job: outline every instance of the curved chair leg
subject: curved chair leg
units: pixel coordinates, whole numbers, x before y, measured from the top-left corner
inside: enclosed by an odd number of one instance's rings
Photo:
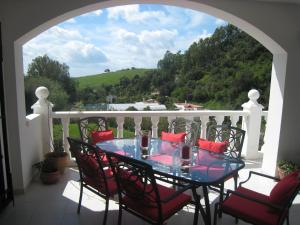
[[[236,175],[235,173],[233,177],[234,179],[234,190],[238,189],[237,188],[238,182],[238,173],[236,173]]]
[[[81,213],[80,212],[82,199],[83,191],[83,185],[81,181],[80,184],[80,193],[78,206],[77,210],[77,214]]]
[[[107,219],[108,210],[109,204],[109,198],[106,198],[105,212],[104,215],[103,221],[103,225],[106,225]]]

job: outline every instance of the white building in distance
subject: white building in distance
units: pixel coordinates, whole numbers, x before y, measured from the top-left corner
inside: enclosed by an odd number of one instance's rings
[[[136,103],[131,103],[113,104],[108,104],[108,110],[113,111],[124,111],[128,109],[129,107],[133,107],[137,109],[139,111],[141,111],[148,107],[149,107],[151,111],[154,111],[167,110],[166,106],[162,104],[156,103],[138,102],[134,102]]]

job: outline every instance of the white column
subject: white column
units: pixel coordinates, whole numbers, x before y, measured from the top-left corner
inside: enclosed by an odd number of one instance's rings
[[[64,151],[67,152],[71,157],[71,154],[69,150],[69,146],[70,147],[68,142],[67,137],[69,137],[69,130],[70,118],[61,118],[61,122],[63,126],[63,138],[62,136]]]
[[[135,127],[135,134],[136,136],[140,133],[141,129],[142,117],[134,117]]]
[[[53,127],[52,118],[51,116],[52,112],[53,104],[47,100],[48,95],[49,97],[49,92],[47,88],[42,86],[43,87],[38,87],[35,92],[35,94],[38,99],[38,100],[35,104],[30,107],[33,109],[33,114],[40,114],[42,118],[41,129],[42,133],[43,153],[44,154],[50,152],[52,148],[53,150],[53,144],[52,139],[53,141]]]
[[[206,135],[207,131],[207,124],[209,121],[209,116],[202,116],[201,119],[201,138],[205,139],[207,134]]]
[[[117,124],[117,138],[123,138],[123,129],[124,121],[124,117],[118,117],[116,118]]]
[[[152,127],[152,138],[158,138],[158,129],[159,117],[155,116],[157,117],[151,117]]]
[[[248,111],[249,112],[249,116],[247,117],[243,117],[242,130],[243,128],[246,132],[245,138],[243,146],[242,155],[247,159],[255,159],[259,157],[258,148],[259,144],[260,132],[262,113],[263,106],[258,103],[257,100],[258,99],[260,95],[258,91],[253,89],[248,92],[248,96],[249,100],[248,102],[243,104],[242,106],[244,111]]]

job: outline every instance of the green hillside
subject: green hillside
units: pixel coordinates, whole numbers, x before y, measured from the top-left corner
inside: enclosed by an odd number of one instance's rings
[[[79,85],[79,89],[82,89],[86,87],[91,87],[89,88],[95,87],[101,85],[114,85],[118,83],[121,77],[126,77],[130,79],[134,77],[135,75],[144,76],[145,72],[152,70],[150,69],[129,69],[125,70],[122,70],[114,72],[109,72],[95,75],[91,75],[82,77],[74,78],[78,83]]]

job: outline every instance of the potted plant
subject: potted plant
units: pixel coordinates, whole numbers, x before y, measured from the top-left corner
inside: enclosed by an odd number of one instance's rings
[[[45,160],[40,163],[40,177],[41,181],[45,184],[52,184],[57,183],[61,176],[59,170],[58,170],[56,162],[54,158],[45,158]]]
[[[285,176],[294,171],[297,169],[297,165],[294,163],[290,161],[285,160],[282,160],[278,161],[277,165],[277,169],[278,175],[280,179],[284,178]]]
[[[64,172],[66,167],[68,166],[69,162],[69,154],[66,152],[64,150],[62,146],[62,141],[60,140],[54,142],[53,151],[46,154],[45,156],[46,160],[47,158],[51,158],[56,161],[56,162],[58,169],[62,175]]]

